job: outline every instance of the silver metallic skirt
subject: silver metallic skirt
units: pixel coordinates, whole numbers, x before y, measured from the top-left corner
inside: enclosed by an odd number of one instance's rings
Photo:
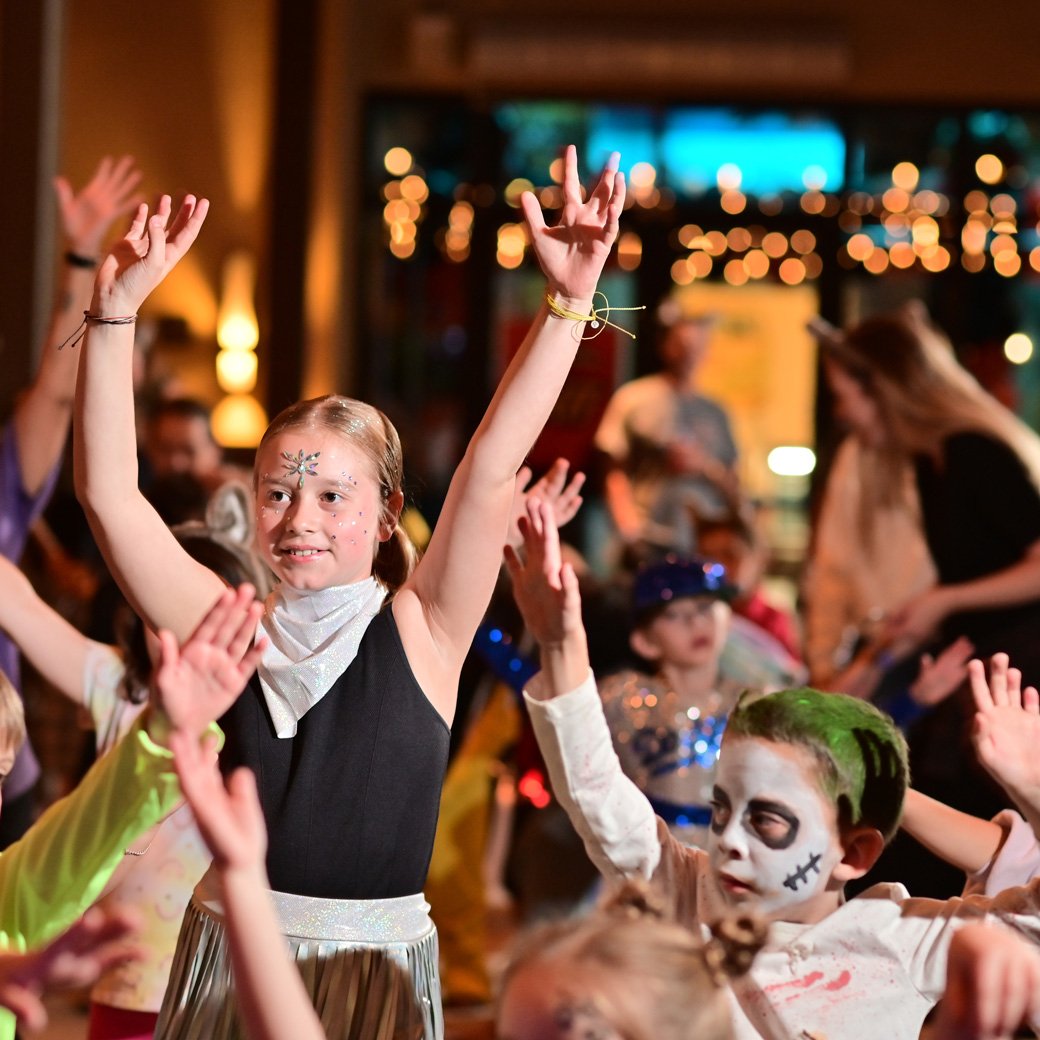
[[[443,1040],[437,935],[422,894],[387,900],[331,900],[272,892],[286,942],[330,1040]],[[246,1040],[235,1007],[230,958],[219,901],[211,896],[208,876],[198,886],[184,917],[167,990],[155,1032],[155,1040]]]

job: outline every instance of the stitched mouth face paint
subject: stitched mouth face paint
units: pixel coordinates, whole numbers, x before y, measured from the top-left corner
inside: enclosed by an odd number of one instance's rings
[[[304,488],[304,478],[308,475],[317,475],[317,461],[321,451],[307,454],[301,448],[296,456],[287,451],[282,452],[282,458],[286,460],[284,466],[286,475],[291,476],[299,475],[298,488]]]
[[[828,802],[816,782],[808,752],[794,746],[752,738],[742,738],[724,744],[716,777],[709,849],[710,862],[724,897],[731,903],[752,904],[762,913],[780,916],[824,891],[833,869],[842,858],[835,807]]]

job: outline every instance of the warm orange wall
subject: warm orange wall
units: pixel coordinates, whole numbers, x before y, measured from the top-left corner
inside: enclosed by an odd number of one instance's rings
[[[265,246],[267,202],[263,195],[268,166],[271,81],[271,0],[179,0],[174,5],[134,0],[69,0],[67,7],[66,60],[64,68],[61,164],[77,185],[85,182],[99,155],[133,153],[145,175],[144,189],[149,199],[163,190],[175,194],[191,191],[209,197],[213,206],[199,243],[157,291],[148,307],[154,312],[185,316],[197,338],[213,339],[222,259],[235,249],[247,248],[261,254]]]

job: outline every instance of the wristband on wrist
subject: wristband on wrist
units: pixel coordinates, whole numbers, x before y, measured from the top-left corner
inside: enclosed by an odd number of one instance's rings
[[[553,291],[548,290],[545,298],[548,308],[553,315],[580,323],[588,322],[594,331],[588,336],[582,336],[580,325],[575,327],[576,338],[592,339],[599,335],[609,326],[635,339],[635,334],[609,320],[608,315],[613,311],[632,311],[643,310],[646,306],[626,307],[611,307],[605,294],[600,291],[594,293],[593,302],[602,297],[603,306],[593,306],[591,313],[586,315],[566,309],[556,301]]]
[[[94,257],[89,257],[71,250],[64,252],[64,260],[66,264],[72,267],[86,269],[93,269],[97,267],[98,263],[98,258]]]
[[[59,351],[67,345],[75,347],[84,335],[88,325],[131,325],[136,323],[137,318],[136,314],[124,316],[103,316],[94,314],[85,310],[83,320],[70,336],[58,346]]]

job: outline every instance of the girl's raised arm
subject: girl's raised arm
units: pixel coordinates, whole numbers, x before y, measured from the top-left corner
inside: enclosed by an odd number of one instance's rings
[[[166,195],[150,218],[146,204],[139,206],[129,232],[113,249],[99,269],[82,348],[76,401],[74,458],[77,495],[110,569],[133,608],[153,627],[170,629],[180,641],[187,638],[223,589],[223,582],[184,551],[139,490],[132,378],[133,323],[139,307],[194,242],[206,216],[209,204],[190,195],[185,197],[170,227],[171,203]]]
[[[65,696],[79,704],[84,703],[84,675],[90,640],[40,598],[27,577],[16,565],[0,556],[0,625],[35,669]]]
[[[583,201],[574,146],[566,151],[562,214],[558,225],[547,228],[534,195],[525,192],[522,203],[532,245],[547,280],[547,297],[521,347],[510,364],[454,476],[432,541],[414,574],[395,599],[394,610],[410,664],[418,680],[437,709],[449,721],[453,715],[459,669],[493,590],[509,523],[515,476],[555,405],[577,351],[584,326],[575,316],[591,315],[598,279],[617,234],[626,187],[615,152],[588,198]]]

